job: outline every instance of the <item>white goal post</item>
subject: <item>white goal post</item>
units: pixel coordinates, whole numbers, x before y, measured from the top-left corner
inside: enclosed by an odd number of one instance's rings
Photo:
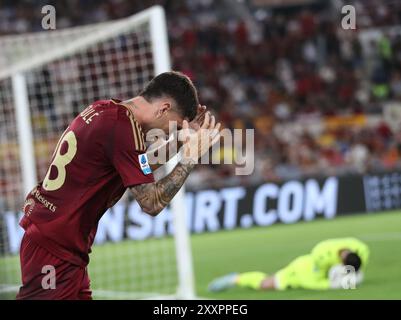
[[[154,6],[128,18],[102,23],[78,27],[27,34],[0,37],[0,231],[0,296],[15,291],[19,283],[19,269],[15,242],[10,243],[10,233],[21,235],[21,231],[14,231],[22,201],[26,194],[45,173],[55,144],[69,122],[90,103],[98,99],[121,98],[126,99],[136,95],[146,82],[156,75],[171,69],[165,14],[162,6]],[[102,245],[95,245],[89,268],[95,298],[155,298],[159,297],[185,299],[196,298],[190,241],[186,218],[185,192],[183,187],[171,203],[171,208],[160,215],[170,215],[174,231],[174,238],[153,239],[147,236],[140,237],[135,232],[139,223],[145,219],[131,200],[125,196],[120,207],[130,211],[119,217],[120,210],[110,210],[109,214],[114,220],[106,227],[113,231],[113,236],[105,234],[104,239],[112,240]],[[147,223],[162,225],[170,218],[164,218]],[[170,171],[178,159],[173,158],[167,166]],[[135,225],[126,227],[126,219]],[[116,221],[123,221],[117,227]]]

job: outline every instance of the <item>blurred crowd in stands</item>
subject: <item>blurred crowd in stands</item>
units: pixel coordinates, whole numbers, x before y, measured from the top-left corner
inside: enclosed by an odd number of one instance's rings
[[[385,118],[385,109],[390,100],[395,110],[401,106],[401,32],[393,31],[394,27],[401,26],[401,1],[349,1],[355,6],[357,15],[357,30],[341,30],[341,11],[336,5],[337,1],[317,1],[314,5],[275,9],[255,7],[248,3],[250,15],[231,14],[226,1],[199,0],[131,1],[127,0],[87,1],[57,1],[57,27],[61,28],[125,17],[155,4],[162,4],[166,9],[173,67],[191,77],[199,89],[201,100],[215,112],[227,128],[255,129],[255,172],[250,176],[235,176],[235,165],[201,166],[189,179],[189,186],[219,186],[224,184],[253,183],[325,175],[384,171],[401,167],[401,127],[397,117]],[[0,8],[0,35],[40,30],[41,13],[32,9],[39,7],[36,1],[5,1]],[[375,33],[364,42],[360,36],[362,32],[367,33],[378,28],[383,28],[379,36]],[[53,3],[47,0],[42,5]]]

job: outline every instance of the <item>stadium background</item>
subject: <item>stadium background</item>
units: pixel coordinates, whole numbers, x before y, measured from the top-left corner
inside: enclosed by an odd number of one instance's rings
[[[227,128],[255,128],[255,172],[249,176],[235,176],[235,165],[200,166],[188,179],[189,198],[194,199],[189,221],[195,267],[196,283],[199,296],[218,298],[401,298],[400,276],[401,252],[395,249],[401,242],[401,216],[398,211],[384,212],[401,208],[401,28],[401,3],[397,1],[268,1],[212,1],[208,0],[180,1],[2,1],[0,9],[0,35],[40,31],[40,6],[53,3],[57,11],[57,29],[123,18],[160,3],[166,10],[172,67],[190,76],[198,87],[202,102],[212,109]],[[255,293],[241,290],[215,295],[206,292],[206,285],[214,277],[231,271],[264,270],[272,272],[289,262],[293,258],[308,251],[317,241],[336,236],[356,236],[368,242],[373,253],[365,284],[359,290],[323,293],[296,291],[288,293]],[[17,179],[8,180],[9,173],[1,173],[0,178],[1,195],[0,208],[4,223],[12,223],[21,201]],[[124,231],[127,225],[98,238],[98,244],[114,239],[130,238],[140,240],[150,237],[163,237],[172,231],[167,213],[159,228],[148,230],[140,225],[132,237]],[[357,30],[341,30],[341,5],[352,4],[356,9]],[[60,132],[48,141],[38,164],[38,176],[44,176],[51,153]],[[9,229],[10,248],[4,250],[15,254],[18,249],[18,230],[11,234]],[[54,111],[51,103],[43,103],[41,112],[45,115],[40,121],[49,121]],[[12,161],[6,145],[1,144],[1,161]],[[264,199],[273,191],[268,212]]]

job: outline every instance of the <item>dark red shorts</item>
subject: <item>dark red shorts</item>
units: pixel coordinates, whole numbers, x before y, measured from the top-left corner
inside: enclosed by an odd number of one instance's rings
[[[25,234],[21,242],[20,259],[22,278],[22,285],[17,295],[17,299],[32,299],[55,300],[65,299],[74,300],[88,300],[92,299],[90,287],[90,282],[86,268],[72,264],[66,261],[60,259],[36,244],[30,237]]]

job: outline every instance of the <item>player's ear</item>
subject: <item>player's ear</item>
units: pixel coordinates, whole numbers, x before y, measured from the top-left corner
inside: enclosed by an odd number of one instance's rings
[[[165,116],[170,111],[172,107],[170,102],[169,101],[165,101],[163,102],[162,102],[159,108],[158,112],[158,116],[161,117]]]

